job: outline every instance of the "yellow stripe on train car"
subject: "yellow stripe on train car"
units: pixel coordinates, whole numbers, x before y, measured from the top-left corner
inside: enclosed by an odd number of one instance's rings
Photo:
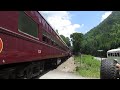
[[[0,39],[0,54],[2,52],[3,48],[3,42],[1,38]]]

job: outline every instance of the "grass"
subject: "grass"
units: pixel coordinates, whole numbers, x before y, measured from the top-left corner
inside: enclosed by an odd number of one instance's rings
[[[77,64],[78,64],[76,68],[76,73],[84,77],[89,77],[100,78],[100,61],[94,59],[94,57],[90,55],[82,55],[81,57],[79,56],[74,56],[74,59]]]

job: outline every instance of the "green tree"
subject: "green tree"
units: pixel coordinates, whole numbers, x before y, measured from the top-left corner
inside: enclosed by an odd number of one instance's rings
[[[64,35],[60,35],[60,36],[67,45],[69,47],[71,47],[71,45],[69,37],[65,37]]]
[[[83,35],[82,33],[74,33],[70,35],[71,41],[72,41],[73,49],[73,53],[76,54],[77,54],[82,51],[82,47]]]
[[[68,46],[69,48],[71,45],[69,37],[66,37],[66,43]]]

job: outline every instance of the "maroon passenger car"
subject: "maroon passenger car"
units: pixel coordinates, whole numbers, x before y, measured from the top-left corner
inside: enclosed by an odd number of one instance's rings
[[[40,74],[40,71],[43,71],[44,67],[47,66],[55,64],[56,65],[58,61],[58,60],[62,60],[69,56],[70,56],[70,51],[68,47],[60,37],[53,29],[49,24],[42,16],[39,12],[35,11],[0,11],[0,78],[19,78],[23,77],[26,78],[30,78],[38,74]]]

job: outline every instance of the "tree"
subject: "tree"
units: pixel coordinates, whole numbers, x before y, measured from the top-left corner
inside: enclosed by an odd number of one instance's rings
[[[71,41],[72,41],[73,49],[73,53],[76,54],[77,54],[82,51],[82,47],[83,35],[82,33],[74,33],[70,35]]]
[[[60,36],[67,45],[69,48],[71,46],[69,37],[65,37],[64,35],[60,35]]]
[[[69,48],[71,45],[69,37],[66,37],[66,43],[68,46]]]

